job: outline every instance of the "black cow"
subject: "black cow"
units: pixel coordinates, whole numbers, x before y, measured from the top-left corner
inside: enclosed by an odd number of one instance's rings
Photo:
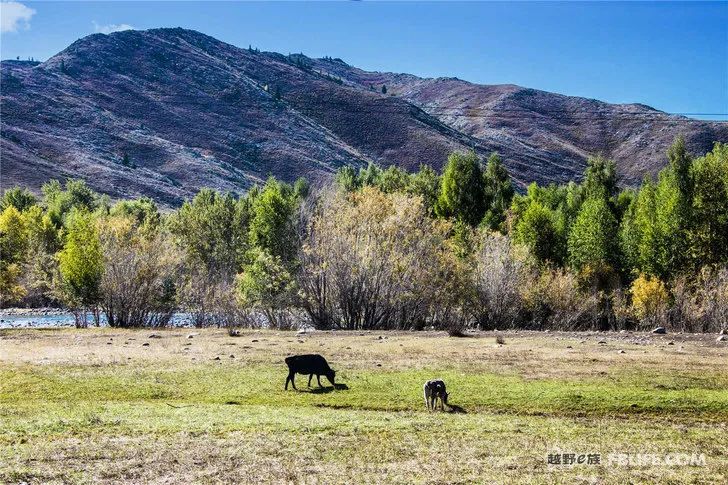
[[[287,357],[285,361],[289,369],[289,373],[285,385],[285,390],[287,390],[289,380],[295,390],[297,390],[294,380],[296,373],[301,374],[309,374],[309,379],[308,385],[310,388],[312,376],[316,375],[319,386],[322,387],[320,380],[320,376],[324,374],[334,387],[335,371],[330,368],[325,358],[317,354],[306,354]]]

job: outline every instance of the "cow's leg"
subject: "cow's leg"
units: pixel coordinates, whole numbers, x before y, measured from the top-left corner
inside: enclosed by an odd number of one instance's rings
[[[310,374],[309,377],[308,383],[308,387],[311,387],[311,382],[313,375],[314,374]]]
[[[425,387],[423,391],[424,395],[424,400],[426,407],[427,410],[429,410],[429,405],[428,401],[427,388]]]
[[[320,375],[317,374],[317,379],[319,387],[321,388],[323,387],[320,380]]]
[[[295,385],[295,372],[291,372],[289,375],[288,379],[289,379],[292,386],[294,390],[298,390],[297,389]]]
[[[289,382],[291,379],[291,374],[289,373],[286,379],[285,383],[284,390],[287,390]]]

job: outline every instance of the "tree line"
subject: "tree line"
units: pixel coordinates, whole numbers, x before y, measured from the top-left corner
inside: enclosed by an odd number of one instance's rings
[[[331,184],[313,191],[303,178],[291,185],[272,178],[241,196],[204,189],[173,212],[162,213],[150,198],[112,202],[78,180],[45,183],[40,199],[22,187],[6,190],[0,202],[0,295],[3,305],[62,305],[74,312],[78,327],[105,320],[115,327],[166,326],[176,311],[189,313],[195,325],[290,328],[303,323],[320,328],[361,329],[420,329],[434,326],[458,335],[467,328],[637,329],[660,325],[686,331],[714,331],[728,327],[728,145],[717,143],[712,151],[698,158],[690,155],[679,137],[667,153],[668,164],[655,179],[647,177],[638,189],[619,189],[614,163],[599,157],[589,158],[582,183],[541,186],[534,183],[518,195],[500,156],[493,154],[483,163],[474,152],[451,154],[441,175],[425,164],[413,174],[393,166],[341,167]]]

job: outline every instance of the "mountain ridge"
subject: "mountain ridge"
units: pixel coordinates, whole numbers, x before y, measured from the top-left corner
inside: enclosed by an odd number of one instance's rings
[[[82,177],[96,189],[118,198],[148,195],[166,205],[175,205],[203,186],[240,192],[272,175],[290,181],[302,175],[314,180],[328,180],[339,166],[350,164],[362,166],[372,162],[415,170],[424,162],[440,170],[451,150],[474,150],[483,158],[493,151],[499,151],[517,184],[563,182],[581,177],[587,155],[601,154],[616,159],[623,184],[633,184],[664,165],[666,148],[677,134],[683,134],[695,154],[709,150],[714,141],[728,141],[728,124],[681,119],[638,104],[616,105],[510,85],[480,85],[454,78],[421,78],[410,74],[367,72],[337,59],[278,54],[236,47],[195,31],[176,28],[91,35],[78,40],[42,64],[2,61],[2,188],[21,183],[36,190],[48,178]],[[583,114],[598,109],[603,118]]]

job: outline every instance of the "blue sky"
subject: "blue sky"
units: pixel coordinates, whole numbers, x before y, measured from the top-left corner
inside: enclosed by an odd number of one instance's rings
[[[330,54],[364,69],[408,72],[424,76],[452,76],[485,84],[508,83],[613,102],[641,102],[669,112],[688,113],[728,113],[728,3],[565,3],[393,2],[45,2],[21,1],[19,5],[2,4],[2,27],[0,55],[3,59],[32,56],[43,61],[84,35],[128,26],[138,29],[179,26],[194,29],[241,47],[253,46],[282,53],[299,52],[318,57]]]

